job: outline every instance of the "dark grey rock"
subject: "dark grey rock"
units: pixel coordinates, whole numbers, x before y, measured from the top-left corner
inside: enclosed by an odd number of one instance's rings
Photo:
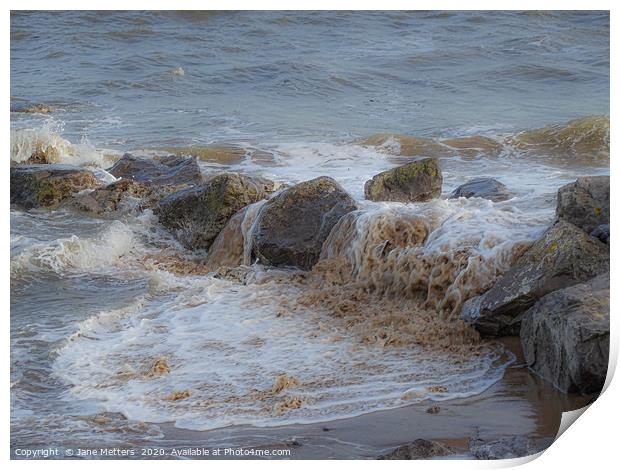
[[[609,361],[609,344],[610,282],[609,273],[605,273],[587,282],[553,292],[543,297],[531,308],[525,314],[522,321],[520,335],[527,364],[532,370],[564,392],[576,392],[587,394],[599,393],[604,385]]]
[[[505,185],[497,180],[492,178],[475,178],[459,186],[450,194],[449,199],[459,198],[461,197],[468,198],[477,197],[487,199],[496,202],[504,201],[511,198],[511,195]]]
[[[519,334],[521,315],[539,299],[550,292],[585,281],[609,270],[609,250],[607,246],[568,222],[559,221],[545,232],[508,272],[503,275],[487,292],[464,303],[461,312],[461,319],[475,326],[483,335],[496,336]]]
[[[590,233],[598,227],[602,225],[608,225],[610,221],[610,180],[609,176],[591,176],[587,177],[580,177],[574,182],[561,187],[558,191],[556,214],[558,218],[572,223],[588,233]]]
[[[121,177],[148,184],[155,185],[182,185],[180,184],[192,185],[201,183],[203,179],[200,169],[194,157],[170,156],[158,159],[153,159],[139,158],[130,154],[126,154],[107,171],[119,179]]]
[[[254,255],[265,265],[297,267],[308,270],[318,261],[323,243],[333,227],[343,215],[357,209],[355,202],[337,182],[328,177],[321,177],[298,184],[283,191],[266,202],[258,214],[252,241]]]
[[[428,201],[441,196],[443,177],[436,158],[420,158],[412,162],[380,173],[365,183],[364,192],[367,199],[375,201],[420,202]]]

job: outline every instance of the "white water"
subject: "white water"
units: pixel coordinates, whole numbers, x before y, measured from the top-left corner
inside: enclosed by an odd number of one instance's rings
[[[136,216],[127,213],[121,221],[105,221],[61,212],[12,212],[12,285],[27,286],[31,279],[41,279],[48,290],[77,278],[94,279],[102,275],[114,277],[119,294],[135,280],[146,280],[148,288],[128,301],[110,303],[109,290],[102,294],[96,282],[85,287],[90,312],[81,317],[74,299],[60,295],[48,309],[61,325],[52,328],[50,374],[44,379],[58,385],[53,400],[42,393],[40,408],[65,409],[91,416],[102,411],[121,412],[131,420],[159,423],[172,421],[178,427],[203,430],[238,424],[264,426],[325,421],[428,400],[442,400],[479,394],[500,379],[512,358],[497,347],[487,345],[476,355],[434,350],[416,345],[387,346],[364,342],[355,330],[347,330],[319,305],[304,307],[290,305],[305,287],[287,280],[292,273],[275,274],[253,265],[248,285],[207,275],[176,275],[153,262],[162,258],[196,262],[195,255],[182,249],[158,224],[151,212]],[[226,168],[265,176],[287,184],[327,174],[333,177],[357,199],[368,224],[378,216],[418,216],[427,220],[432,230],[419,252],[428,257],[449,254],[467,247],[471,252],[469,268],[487,283],[509,267],[514,246],[534,240],[553,220],[557,188],[584,173],[606,173],[607,168],[563,168],[507,155],[498,159],[447,157],[440,160],[444,178],[444,199],[421,204],[375,203],[363,200],[363,183],[376,173],[398,164],[385,150],[351,143],[264,144],[263,149],[273,154],[273,164],[263,166],[249,158]],[[479,199],[446,200],[445,196],[459,184],[477,176],[495,176],[507,185],[515,197],[500,203]],[[18,296],[14,307],[24,324],[16,338],[40,320],[30,317],[29,298],[44,308],[47,301],[36,292]],[[77,145],[66,144],[77,153],[63,152],[62,163],[93,163],[91,150],[83,154]],[[28,414],[30,394],[18,399],[15,419]],[[156,375],[150,369],[159,361],[165,361],[170,370]],[[18,376],[13,382],[16,395],[31,379]],[[275,392],[274,383],[289,378],[292,387]],[[241,227],[246,243],[252,231],[248,221]],[[32,343],[23,359],[44,346]],[[76,315],[66,318],[59,312],[76,309]],[[401,307],[415,316],[410,303]],[[44,419],[55,423],[55,411]],[[212,167],[204,165],[204,172],[217,171]]]

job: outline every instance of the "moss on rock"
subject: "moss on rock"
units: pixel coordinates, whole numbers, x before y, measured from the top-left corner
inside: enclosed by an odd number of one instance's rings
[[[364,190],[366,199],[376,201],[421,202],[430,200],[441,196],[443,178],[437,160],[433,158],[422,158],[409,163],[375,175],[372,179],[366,182]]]

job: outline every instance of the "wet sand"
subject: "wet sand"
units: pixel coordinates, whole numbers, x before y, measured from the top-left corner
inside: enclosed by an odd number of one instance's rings
[[[503,379],[478,396],[433,403],[429,401],[401,408],[371,413],[357,417],[309,425],[297,425],[269,428],[235,426],[209,431],[190,431],[176,428],[171,424],[160,425],[165,435],[155,446],[167,449],[214,448],[279,449],[290,449],[290,455],[283,457],[262,457],[267,458],[312,459],[373,459],[399,446],[420,438],[437,440],[453,447],[460,453],[460,458],[467,458],[469,438],[478,436],[482,439],[491,440],[503,437],[526,436],[534,439],[539,450],[547,448],[553,441],[559,428],[562,412],[581,408],[590,402],[592,397],[563,394],[535,376],[524,366],[518,338],[504,338],[503,343],[517,355],[517,361],[507,370]],[[426,411],[433,405],[439,406],[439,413],[431,414]],[[255,454],[242,457],[228,456],[224,458],[257,458]],[[194,458],[218,458],[210,456]]]

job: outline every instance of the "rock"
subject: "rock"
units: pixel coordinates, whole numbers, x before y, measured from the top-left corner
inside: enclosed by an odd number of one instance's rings
[[[37,114],[47,114],[55,112],[55,108],[49,105],[37,103],[27,103],[10,107],[10,112],[20,113]]]
[[[251,178],[235,173],[222,173],[210,178],[204,183],[198,186],[176,192],[165,197],[158,204],[155,210],[159,217],[160,223],[173,232],[176,237],[187,249],[207,249],[234,214],[244,207],[266,197],[263,183],[257,183]]]
[[[606,377],[609,359],[610,295],[610,282],[609,273],[605,273],[587,282],[553,292],[543,297],[525,313],[522,321],[520,335],[527,364],[537,374],[564,392],[578,392],[584,394],[598,393],[602,390]]]
[[[464,304],[461,311],[461,318],[468,323],[472,324],[484,335],[497,336],[519,334],[521,315],[539,299],[552,291],[583,282],[609,270],[609,251],[607,246],[568,222],[560,221],[547,230],[517,262],[514,266],[497,281],[492,288],[482,295],[468,300]]]
[[[593,231],[601,225],[608,225],[610,222],[610,176],[591,176],[589,177],[580,177],[574,182],[561,187],[558,191],[556,214],[558,218],[568,221],[589,233]]]
[[[436,159],[432,158],[422,158],[409,163],[375,175],[372,179],[366,182],[364,189],[365,197],[370,200],[376,201],[421,202],[430,200],[441,196],[443,178]]]
[[[591,232],[590,235],[600,240],[600,241],[609,245],[610,241],[610,226],[611,225],[607,224],[600,225]]]
[[[217,267],[223,266],[228,267],[235,267],[242,264],[244,255],[245,241],[242,224],[245,218],[248,207],[244,207],[229,219],[229,220],[214,240],[210,247],[205,261],[207,265]]]
[[[492,178],[475,178],[459,186],[450,194],[449,199],[452,199],[462,197],[466,198],[477,197],[487,199],[496,202],[503,201],[511,198],[508,188],[502,183]]]
[[[411,443],[400,446],[394,450],[378,458],[380,460],[421,460],[430,459],[436,457],[451,455],[455,453],[452,449],[438,442],[424,439],[417,439]]]
[[[76,193],[86,189],[93,189],[101,184],[91,171],[67,165],[57,165],[43,164],[41,165],[23,165],[11,167],[10,180],[11,204],[15,204],[25,209],[56,206]]]
[[[307,271],[318,261],[323,243],[333,227],[343,215],[357,209],[355,202],[341,186],[331,178],[325,176],[300,183],[281,192],[265,203],[258,215],[252,238],[253,253],[265,265],[298,267]]]
[[[80,210],[100,214],[108,212],[117,211],[123,203],[127,203],[128,199],[139,200],[148,196],[152,193],[151,189],[146,185],[130,179],[121,179],[104,187],[98,188],[89,193],[76,195],[68,201],[67,206]]]
[[[119,179],[121,177],[148,184],[155,185],[180,185],[184,184],[189,185],[198,184],[202,182],[202,175],[195,158],[191,157],[174,156],[174,155],[157,159],[151,159],[139,158],[130,154],[126,154],[107,171]]]
[[[214,270],[220,267],[235,267],[244,263],[249,264],[251,260],[250,252],[251,244],[249,237],[253,223],[265,200],[261,200],[243,208],[234,215],[230,219],[217,236],[210,247],[205,261],[206,265],[210,267]]]
[[[480,439],[470,439],[470,453],[475,459],[482,460],[497,460],[524,457],[539,452],[533,440],[522,436],[517,436],[513,437],[496,439],[498,440],[487,441]]]

